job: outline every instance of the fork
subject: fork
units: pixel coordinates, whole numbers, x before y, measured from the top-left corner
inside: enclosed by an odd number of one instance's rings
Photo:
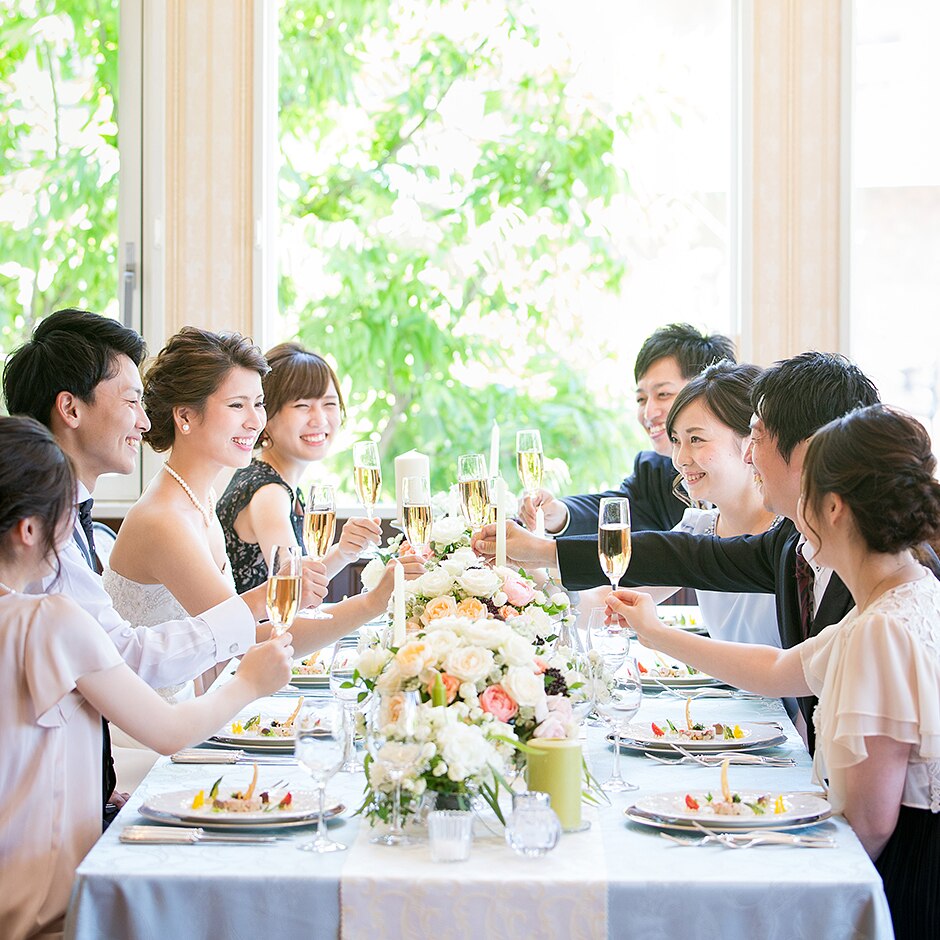
[[[778,844],[802,847],[825,848],[835,848],[835,842],[831,836],[802,836],[779,832],[753,830],[737,833],[714,833],[694,820],[689,820],[690,824],[706,836],[727,847],[736,849],[747,848],[762,844]]]

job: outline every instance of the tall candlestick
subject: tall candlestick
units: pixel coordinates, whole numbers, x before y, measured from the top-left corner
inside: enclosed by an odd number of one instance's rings
[[[403,495],[402,490],[404,477],[414,476],[430,478],[429,460],[427,456],[416,451],[412,450],[396,457],[394,462],[396,485],[396,499],[397,519],[403,523]]]
[[[496,497],[497,501],[496,514],[496,566],[506,566],[506,527],[505,510],[506,484],[502,477],[497,477],[496,486]]]
[[[394,576],[393,607],[393,636],[392,645],[397,648],[404,645],[406,637],[405,612],[404,567],[396,561]]]
[[[545,528],[544,511],[540,505],[536,510],[535,530],[534,534],[540,537],[545,537]]]
[[[492,425],[490,454],[489,467],[489,475],[491,478],[499,475],[499,460],[500,438],[500,431],[498,423],[494,420]]]

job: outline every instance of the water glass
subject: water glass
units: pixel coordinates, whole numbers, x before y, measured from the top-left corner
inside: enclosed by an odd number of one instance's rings
[[[588,627],[590,647],[601,655],[605,665],[611,673],[616,673],[628,655],[630,643],[630,636],[627,630],[616,624],[606,624],[606,608],[598,607],[592,609],[589,616]]]
[[[335,645],[330,671],[330,690],[336,700],[342,705],[344,718],[345,738],[343,761],[340,770],[346,773],[356,773],[365,769],[356,754],[355,747],[356,718],[359,712],[365,708],[372,694],[357,673],[359,655],[356,641],[339,640]]]
[[[621,736],[638,711],[642,700],[642,683],[638,667],[635,659],[629,657],[622,665],[620,673],[614,677],[612,688],[597,691],[595,705],[597,711],[614,732],[614,743],[615,753],[614,768],[609,780],[602,785],[602,789],[607,792],[623,792],[637,789],[636,785],[623,780],[620,769],[621,759],[621,751],[620,744]]]
[[[428,816],[428,831],[431,859],[435,862],[453,862],[466,861],[470,856],[474,813],[467,811],[433,811]]]
[[[516,853],[524,857],[534,858],[543,856],[557,845],[562,831],[560,821],[551,807],[549,794],[537,791],[513,794],[513,810],[505,831],[506,842]]]
[[[334,710],[331,703],[324,699],[306,698],[295,720],[295,756],[300,767],[310,775],[317,793],[319,814],[315,839],[297,846],[300,850],[321,854],[345,850],[346,846],[329,838],[325,821],[325,794],[327,783],[339,769],[343,758],[343,745],[335,733]]]

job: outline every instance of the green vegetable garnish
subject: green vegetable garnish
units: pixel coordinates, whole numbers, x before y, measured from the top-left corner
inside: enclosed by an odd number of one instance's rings
[[[677,729],[673,723],[672,724],[672,720],[666,719],[668,726],[672,732],[677,733],[678,733]]]
[[[211,788],[209,792],[209,799],[214,799],[217,797],[219,788],[223,778],[221,775],[214,783]]]
[[[246,721],[243,727],[247,730],[255,726],[260,724],[260,714],[252,717]]]

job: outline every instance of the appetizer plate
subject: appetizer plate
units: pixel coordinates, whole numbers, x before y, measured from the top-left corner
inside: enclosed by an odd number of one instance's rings
[[[657,690],[663,687],[674,688],[693,688],[713,686],[722,684],[720,680],[702,673],[698,673],[673,677],[661,677],[641,673],[641,680],[643,688],[647,690]]]
[[[154,795],[143,805],[142,809],[151,810],[200,824],[206,820],[233,825],[266,825],[277,820],[292,821],[309,818],[317,814],[318,798],[316,793],[308,791],[294,791],[290,788],[279,788],[271,794],[273,800],[279,800],[289,791],[292,796],[291,805],[283,810],[275,809],[241,812],[214,809],[209,799],[197,810],[191,806],[199,790],[194,789],[174,791]],[[234,787],[220,787],[222,794],[228,794]],[[259,795],[266,790],[260,784],[256,790]]]
[[[306,689],[310,688],[319,689],[329,689],[330,679],[328,674],[312,675],[305,675],[293,673],[289,684],[299,689]]]
[[[707,754],[725,751],[732,751],[736,753],[756,752],[779,746],[786,743],[788,739],[784,734],[774,731],[774,737],[757,743],[742,744],[741,740],[723,742],[727,746],[723,748],[697,748],[696,745],[704,742],[691,742],[687,745],[679,743],[681,748],[691,754]],[[627,753],[638,754],[650,753],[659,756],[671,756],[682,757],[681,753],[668,745],[653,745],[641,743],[627,738],[621,738],[621,750]],[[613,743],[613,735],[609,734],[606,739]]]
[[[711,740],[690,740],[668,732],[666,736],[659,736],[654,733],[650,723],[634,722],[621,732],[621,743],[633,743],[645,749],[674,751],[673,744],[693,753],[707,753],[715,751],[738,750],[774,746],[786,740],[786,736],[782,734],[778,726],[753,722],[743,722],[737,723],[744,735],[740,738],[726,739],[722,737]]]
[[[644,815],[634,812],[634,807],[630,807],[624,810],[624,815],[627,820],[635,824],[659,830],[674,831],[702,835],[701,830],[689,823],[673,821]],[[807,829],[818,825],[826,820],[828,816],[823,816],[817,819],[800,823],[788,823],[781,825],[762,826],[758,828],[770,831],[786,831]],[[740,828],[729,827],[725,828],[718,825],[706,827],[711,831],[716,833],[727,832],[741,832]],[[750,829],[756,828],[751,824]]]
[[[735,791],[740,797],[740,804],[744,809],[744,815],[719,815],[708,811],[708,795],[720,798],[722,792],[717,788],[710,791],[701,790],[665,792],[640,798],[626,811],[631,815],[666,823],[691,825],[692,821],[706,828],[721,831],[747,830],[757,828],[788,828],[796,825],[813,824],[829,817],[832,811],[829,803],[821,796],[802,791],[778,794],[774,792],[745,790]],[[772,805],[762,814],[747,811],[746,804],[755,802],[763,795],[770,795]],[[773,812],[773,802],[779,794],[787,803],[787,809],[780,813]],[[700,809],[692,810],[685,804],[688,795],[699,803]]]
[[[701,612],[699,606],[671,605],[661,605],[657,607],[657,616],[665,624],[692,633],[703,634],[707,632],[703,624]]]
[[[206,830],[217,830],[248,829],[254,831],[258,830],[291,828],[314,825],[319,821],[315,807],[312,813],[290,815],[288,811],[272,811],[266,814],[264,820],[252,821],[239,818],[250,814],[231,813],[227,814],[210,812],[203,816],[188,815],[184,817],[175,812],[157,809],[151,805],[154,799],[139,808],[139,815],[147,819],[173,826],[191,827],[195,824]],[[338,816],[345,810],[345,804],[337,803],[326,808],[324,816],[327,821]],[[184,792],[189,795],[189,807],[196,791],[178,791],[177,796]],[[307,792],[304,797],[308,797],[316,804],[315,795]],[[197,812],[189,809],[190,814]]]

